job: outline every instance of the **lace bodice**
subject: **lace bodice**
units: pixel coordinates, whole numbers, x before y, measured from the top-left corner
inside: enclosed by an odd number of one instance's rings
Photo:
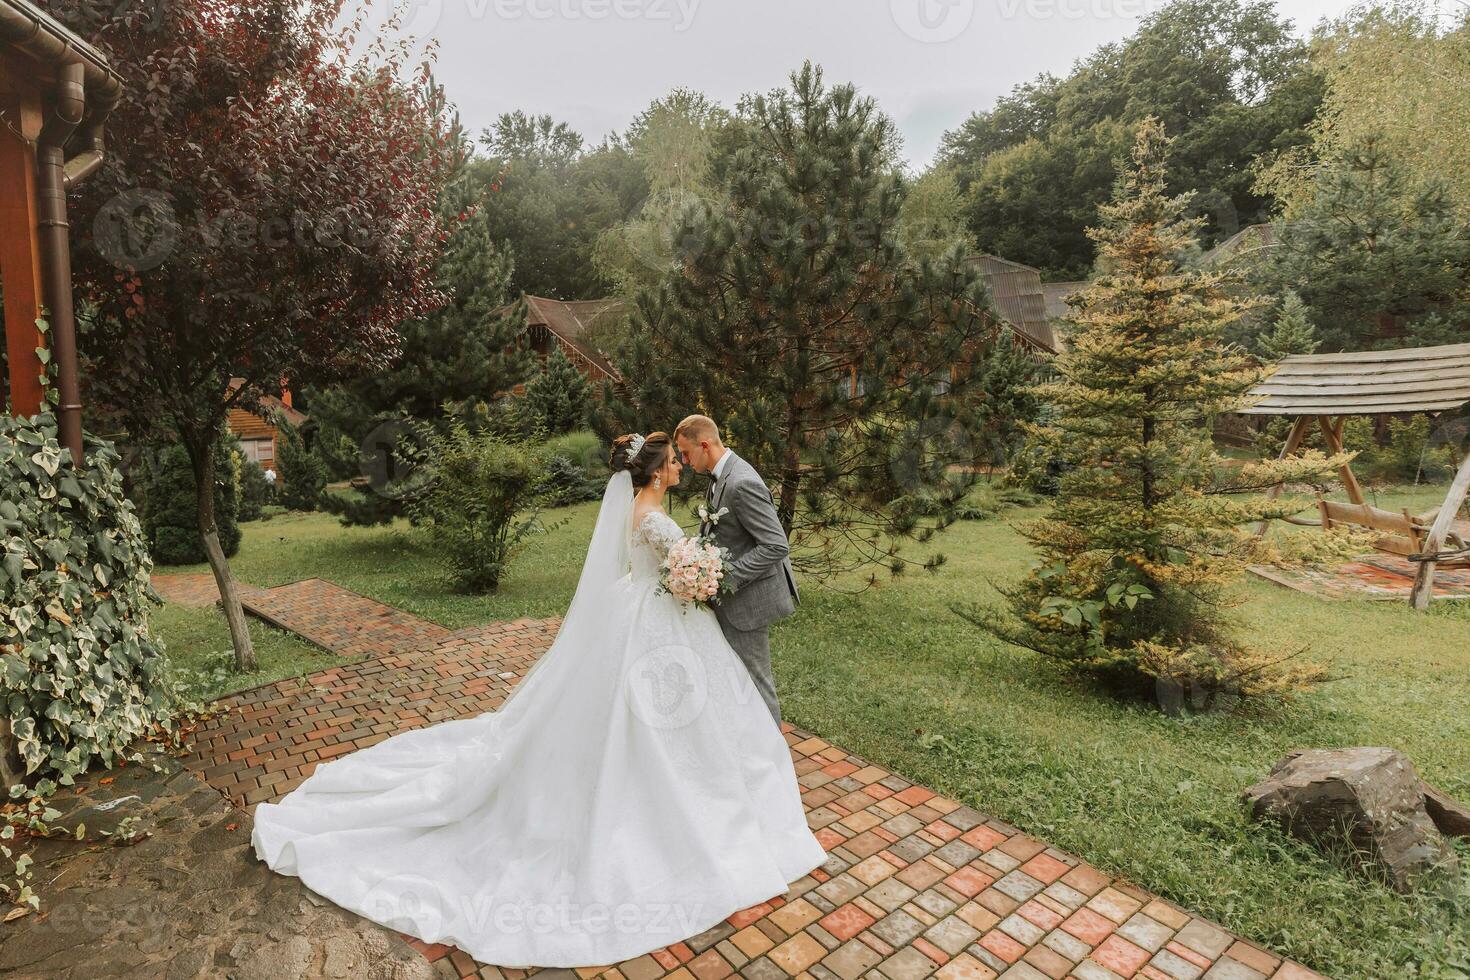
[[[632,571],[634,576],[658,578],[660,565],[672,546],[685,536],[685,532],[672,517],[663,511],[655,509],[647,513],[632,532]]]

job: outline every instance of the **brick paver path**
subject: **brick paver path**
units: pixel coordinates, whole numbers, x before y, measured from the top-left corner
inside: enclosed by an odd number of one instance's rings
[[[442,626],[355,593],[323,579],[309,579],[280,587],[265,589],[241,585],[241,600],[247,612],[283,629],[289,630],[330,651],[349,657],[383,654],[410,648],[421,648],[449,637],[451,632]]]
[[[449,629],[361,595],[329,581],[315,578],[267,589],[239,582],[240,597],[246,612],[273,625],[292,632],[329,651],[348,657],[384,654],[411,648],[421,648],[451,636]],[[153,576],[153,587],[168,601],[192,607],[208,606],[220,600],[212,574],[182,574],[166,573]]]
[[[745,980],[924,980],[1119,980],[1320,980],[1319,975],[1234,936],[1224,930],[969,807],[944,798],[788,724],[784,724],[810,824],[828,851],[829,861],[781,896],[739,913],[705,933],[629,962],[577,970],[582,980],[723,980],[738,973]],[[557,622],[525,619],[467,630],[225,698],[233,708],[200,728],[189,764],[242,806],[278,799],[304,779],[318,763],[407,729],[495,708],[553,638]],[[528,972],[476,963],[462,951],[406,938],[432,961],[439,976],[521,980]]]
[[[160,573],[152,575],[151,582],[155,590],[167,601],[190,607],[204,607],[216,603],[220,597],[212,574]]]
[[[374,743],[401,731],[496,708],[554,636],[558,621],[521,619],[451,633],[437,626],[443,637],[312,673],[240,692],[223,700],[232,710],[214,715],[197,728],[188,762],[238,805],[246,808],[265,800],[276,800],[303,782],[317,763]],[[354,650],[368,645],[360,635],[352,636]]]
[[[1291,567],[1251,566],[1250,571],[1262,579],[1330,601],[1370,600],[1408,602],[1417,572],[1416,564],[1396,555],[1378,554],[1361,557],[1354,561]],[[1470,600],[1470,569],[1437,569],[1433,591],[1433,599]]]

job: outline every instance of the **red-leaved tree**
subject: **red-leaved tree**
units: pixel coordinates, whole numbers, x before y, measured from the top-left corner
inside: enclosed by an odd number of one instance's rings
[[[341,0],[163,0],[109,10],[73,0],[55,0],[50,11],[99,45],[124,77],[127,95],[107,124],[108,161],[71,202],[76,282],[88,313],[82,340],[92,401],[119,409],[135,439],[171,429],[193,462],[200,534],[223,599],[239,670],[254,669],[254,653],[235,585],[216,532],[212,487],[215,448],[229,408],[247,408],[284,385],[329,383],[390,363],[396,352],[398,324],[429,312],[442,302],[432,276],[447,230],[435,204],[465,147],[425,63],[409,66],[406,48],[368,45],[365,54],[353,54],[358,25],[338,28]]]

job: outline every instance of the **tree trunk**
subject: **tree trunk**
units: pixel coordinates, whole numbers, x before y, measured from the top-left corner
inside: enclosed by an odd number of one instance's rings
[[[236,582],[220,543],[216,522],[213,490],[215,440],[213,432],[191,438],[186,436],[184,442],[190,456],[195,478],[197,521],[202,544],[215,579],[228,624],[235,656],[236,670],[250,673],[257,668],[256,657]]]

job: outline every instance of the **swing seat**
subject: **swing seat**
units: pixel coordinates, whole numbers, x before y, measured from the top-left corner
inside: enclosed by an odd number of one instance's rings
[[[1384,532],[1384,536],[1375,541],[1375,547],[1384,552],[1409,558],[1423,553],[1426,540],[1438,508],[1425,515],[1413,515],[1406,509],[1394,512],[1364,504],[1325,500],[1319,492],[1317,497],[1322,529],[1329,530],[1336,525],[1348,525]],[[1452,531],[1446,536],[1445,550],[1461,550],[1468,546],[1458,533]],[[1441,562],[1440,567],[1467,567],[1470,558]]]

